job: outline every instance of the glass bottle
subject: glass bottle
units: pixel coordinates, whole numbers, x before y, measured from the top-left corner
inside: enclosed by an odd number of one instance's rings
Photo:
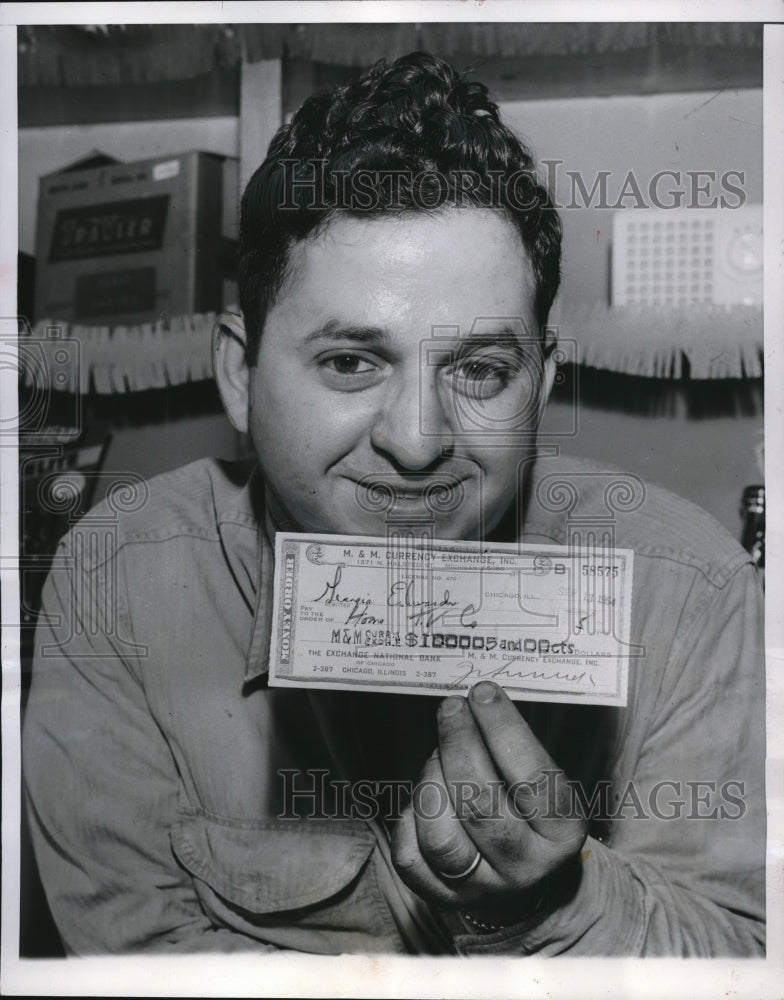
[[[742,496],[741,515],[743,519],[741,542],[745,549],[751,553],[754,562],[760,568],[764,568],[765,562],[765,485],[752,485],[744,488]]]

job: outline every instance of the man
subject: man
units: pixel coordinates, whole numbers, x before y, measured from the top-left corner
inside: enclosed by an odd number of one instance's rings
[[[206,460],[151,481],[145,504],[119,518],[117,542],[103,551],[78,527],[62,545],[71,569],[50,576],[25,733],[25,769],[36,854],[52,911],[71,952],[287,949],[323,953],[386,951],[420,954],[760,955],[764,945],[764,733],[760,587],[749,558],[711,519],[684,501],[651,488],[613,504],[609,494],[634,482],[597,468],[536,455],[535,433],[555,372],[543,327],[559,283],[559,220],[522,143],[502,125],[485,89],[430,56],[416,53],[304,106],[279,133],[243,196],[239,291],[244,321],[228,318],[215,334],[215,375],[231,422],[250,436],[258,462],[248,482],[226,464]],[[566,544],[570,517],[598,525],[612,514],[616,545],[635,551],[629,692],[627,708],[514,703],[492,682],[447,699],[268,687],[274,536],[279,529],[384,536],[387,515],[371,500],[381,486],[390,492],[392,508],[416,519],[434,482],[448,500],[435,515],[434,537]],[[379,791],[375,809],[347,815],[339,797],[362,781]],[[468,808],[457,808],[455,788],[479,788]],[[401,786],[423,791],[397,803],[382,793]]]

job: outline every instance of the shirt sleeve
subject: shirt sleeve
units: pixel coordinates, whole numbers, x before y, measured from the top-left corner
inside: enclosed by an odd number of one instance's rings
[[[83,955],[126,952],[276,950],[268,944],[211,923],[199,904],[190,876],[178,865],[170,844],[170,824],[176,813],[178,786],[173,756],[148,707],[143,689],[133,670],[129,626],[123,619],[122,595],[114,562],[89,569],[53,570],[44,589],[42,613],[37,633],[32,685],[23,729],[23,765],[33,845],[48,902],[67,952]],[[106,610],[115,604],[118,612],[114,621]]]
[[[756,570],[746,563],[722,588],[704,581],[697,599],[699,612],[673,647],[650,718],[640,720],[647,730],[631,781],[613,789],[607,843],[588,838],[570,892],[542,911],[542,917],[488,934],[458,934],[455,943],[460,953],[631,956],[763,956],[765,949],[765,726],[762,594]]]

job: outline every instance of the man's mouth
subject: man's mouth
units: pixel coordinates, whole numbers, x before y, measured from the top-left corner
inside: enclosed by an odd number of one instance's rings
[[[394,501],[395,505],[418,506],[427,506],[427,499],[429,499],[429,494],[424,490],[396,489],[394,492]]]
[[[362,508],[374,513],[383,513],[401,506],[425,509],[432,514],[447,513],[457,510],[465,500],[465,489],[462,479],[450,474],[436,473],[431,475],[406,477],[395,474],[370,474],[350,480],[355,483],[355,493],[357,501]]]

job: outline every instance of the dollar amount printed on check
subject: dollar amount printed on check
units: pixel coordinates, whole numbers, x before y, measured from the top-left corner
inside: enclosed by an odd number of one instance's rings
[[[518,700],[625,705],[628,679],[633,552],[624,549],[482,543],[289,533],[276,534],[274,617],[270,658],[270,685],[437,695],[464,694],[479,680],[492,680]]]

